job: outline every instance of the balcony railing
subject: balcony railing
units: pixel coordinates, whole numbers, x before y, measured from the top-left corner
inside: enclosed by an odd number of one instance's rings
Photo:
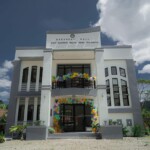
[[[56,81],[52,82],[52,89],[63,88],[91,88],[89,89],[93,88],[92,89],[96,88],[96,85],[95,80],[90,80],[83,78],[75,78],[71,79],[59,81]]]

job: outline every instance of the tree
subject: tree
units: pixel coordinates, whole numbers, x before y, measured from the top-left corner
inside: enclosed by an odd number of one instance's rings
[[[6,105],[1,99],[0,102],[0,109],[7,109],[8,107],[7,103]]]
[[[138,81],[138,88],[140,101],[149,101],[150,99],[150,80],[140,79]]]

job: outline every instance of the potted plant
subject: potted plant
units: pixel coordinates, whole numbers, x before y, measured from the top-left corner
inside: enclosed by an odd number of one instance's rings
[[[0,143],[4,143],[5,141],[5,137],[3,133],[0,133]]]
[[[21,140],[25,139],[25,133],[24,132],[27,126],[28,125],[14,125],[16,126],[12,126],[9,128],[9,132],[12,133],[13,139],[23,139]]]
[[[96,125],[96,139],[102,139],[101,131],[100,124],[98,122]]]

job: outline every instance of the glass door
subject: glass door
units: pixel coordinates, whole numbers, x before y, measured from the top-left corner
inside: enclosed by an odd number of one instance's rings
[[[82,131],[85,131],[85,105],[83,104],[62,104],[60,107],[60,108],[61,124],[63,128],[64,132]]]
[[[75,131],[85,131],[85,108],[83,104],[76,104],[75,107]]]
[[[68,104],[64,104],[63,109],[63,124],[64,130],[65,132],[69,132],[74,131],[74,109],[73,105]]]

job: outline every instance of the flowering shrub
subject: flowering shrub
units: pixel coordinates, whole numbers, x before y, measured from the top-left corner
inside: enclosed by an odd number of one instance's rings
[[[82,73],[84,74],[80,73],[74,72],[73,73],[69,73],[65,75],[61,76],[56,76],[58,77],[52,76],[52,82],[63,80],[66,80],[76,78],[82,78],[93,81],[96,80],[96,77],[90,77],[88,73]]]

